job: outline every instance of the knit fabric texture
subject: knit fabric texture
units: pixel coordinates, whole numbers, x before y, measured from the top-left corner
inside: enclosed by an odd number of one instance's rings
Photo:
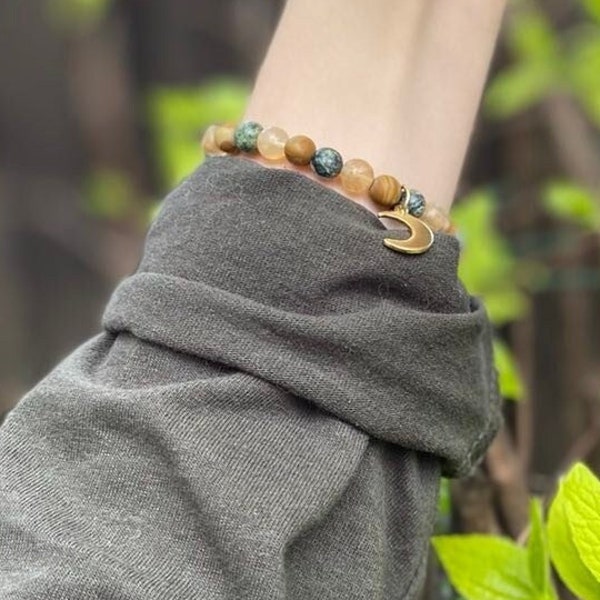
[[[210,157],[166,199],[150,231],[138,270],[119,284],[104,313],[102,331],[70,354],[15,406],[0,429],[0,600],[400,600],[416,598],[423,582],[441,475],[457,478],[474,470],[501,424],[500,399],[492,356],[492,329],[480,298],[469,295],[456,275],[461,246],[455,237],[439,232],[431,249],[420,255],[399,254],[383,246],[383,237],[406,237],[400,230],[387,230],[379,218],[358,204],[295,171],[268,168],[240,156]]]

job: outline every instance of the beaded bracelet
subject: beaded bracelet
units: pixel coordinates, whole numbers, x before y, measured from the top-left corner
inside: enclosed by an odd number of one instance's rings
[[[367,194],[376,203],[391,210],[376,213],[379,218],[386,217],[394,219],[406,225],[411,233],[407,239],[384,238],[383,244],[394,251],[418,255],[428,250],[434,242],[434,230],[452,234],[456,232],[455,226],[439,208],[429,204],[421,193],[416,190],[407,188],[391,175],[380,175],[375,177],[372,167],[364,160],[355,158],[344,162],[340,153],[331,147],[317,148],[313,140],[303,134],[289,137],[286,131],[278,127],[265,128],[255,121],[245,121],[235,125],[230,123],[210,125],[205,131],[202,140],[203,149],[208,156],[233,155],[241,153],[258,154],[269,161],[279,161],[286,159],[295,166],[302,167],[310,166],[313,171],[325,180],[331,180],[339,176],[343,189],[351,195]]]

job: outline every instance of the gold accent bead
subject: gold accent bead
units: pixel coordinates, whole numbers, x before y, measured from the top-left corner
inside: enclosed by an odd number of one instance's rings
[[[345,191],[354,194],[361,194],[366,192],[372,183],[374,178],[374,172],[372,167],[367,161],[360,159],[351,159],[345,162],[340,175],[341,183]]]
[[[237,153],[238,149],[235,145],[234,136],[235,127],[230,125],[220,125],[216,127],[214,134],[214,141],[216,146],[221,150],[227,153]]]
[[[284,148],[289,137],[286,131],[278,127],[270,127],[262,130],[257,139],[257,148],[260,154],[266,159],[275,161],[282,160],[285,156]]]
[[[369,197],[375,202],[386,207],[394,207],[400,200],[403,187],[397,179],[390,175],[380,175],[374,179],[369,188]]]
[[[211,156],[217,156],[226,154],[216,145],[215,138],[215,132],[217,128],[217,125],[210,125],[205,131],[202,138],[201,144],[204,151],[206,155]]]
[[[420,218],[426,222],[434,231],[450,231],[452,225],[448,216],[437,207],[427,203],[424,213]]]
[[[287,141],[284,147],[284,152],[288,161],[296,165],[304,166],[309,164],[316,151],[316,146],[312,139],[304,135],[295,135]]]

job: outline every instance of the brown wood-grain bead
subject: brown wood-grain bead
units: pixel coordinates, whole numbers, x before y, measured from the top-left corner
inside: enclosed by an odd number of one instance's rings
[[[304,135],[295,135],[288,139],[284,147],[284,152],[288,161],[296,165],[304,166],[309,164],[316,151],[316,146],[312,139]]]
[[[368,192],[371,199],[375,202],[385,207],[393,207],[399,202],[402,190],[402,186],[396,178],[390,175],[379,175],[374,179],[369,188]]]

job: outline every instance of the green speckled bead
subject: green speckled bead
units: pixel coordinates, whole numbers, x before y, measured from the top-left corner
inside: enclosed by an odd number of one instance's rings
[[[328,178],[332,178],[338,175],[341,171],[343,167],[343,160],[341,154],[334,149],[328,147],[325,147],[317,149],[310,162],[312,169],[320,176]]]
[[[424,213],[426,204],[425,197],[421,193],[413,189],[407,190],[407,197],[405,203],[406,208],[409,213],[410,214],[416,217],[421,217]]]
[[[257,139],[263,128],[263,126],[256,122],[252,121],[246,121],[239,124],[236,128],[234,134],[234,141],[237,148],[243,152],[254,153],[257,151]]]

